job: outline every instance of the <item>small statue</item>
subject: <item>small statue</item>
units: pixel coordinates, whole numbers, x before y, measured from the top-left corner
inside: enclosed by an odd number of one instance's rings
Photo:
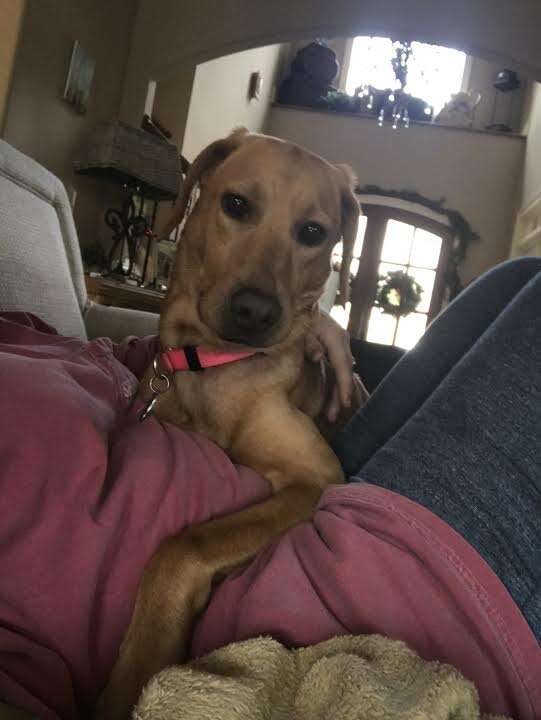
[[[276,101],[282,104],[317,107],[322,98],[326,98],[329,92],[335,90],[331,84],[340,69],[335,53],[327,46],[319,42],[312,42],[299,51],[292,62],[289,75],[281,84],[278,91]]]
[[[473,127],[474,111],[480,101],[482,96],[480,92],[476,91],[469,92],[461,92],[452,94],[450,99],[436,117],[435,122],[441,124],[456,127]]]

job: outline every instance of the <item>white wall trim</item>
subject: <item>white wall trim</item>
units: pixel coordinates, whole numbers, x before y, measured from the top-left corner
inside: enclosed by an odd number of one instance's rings
[[[518,214],[514,234],[511,255],[514,257],[524,255],[541,255],[541,192],[537,197],[526,206],[521,209]]]

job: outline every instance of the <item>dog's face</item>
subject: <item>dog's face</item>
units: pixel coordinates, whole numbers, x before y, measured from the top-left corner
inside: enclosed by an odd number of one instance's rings
[[[351,186],[351,174],[298,147],[276,139],[238,131],[206,149],[192,165],[179,205],[168,227],[172,227],[182,219],[189,195],[195,185],[199,184],[199,197],[184,227],[161,325],[162,342],[172,346],[184,342],[188,324],[197,329],[197,341],[220,345],[232,343],[262,348],[274,346],[298,337],[305,332],[310,314],[322,291],[330,270],[331,253],[335,244],[344,236],[345,262],[349,265],[348,249],[354,242],[359,211]]]

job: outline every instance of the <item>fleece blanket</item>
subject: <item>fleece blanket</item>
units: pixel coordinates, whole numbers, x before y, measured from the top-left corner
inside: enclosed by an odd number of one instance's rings
[[[311,647],[289,650],[272,638],[262,637],[229,645],[184,666],[171,667],[158,674],[146,687],[135,710],[134,720],[293,720],[486,720],[497,717],[480,714],[478,697],[475,687],[450,665],[423,660],[404,643],[376,635],[336,637]]]

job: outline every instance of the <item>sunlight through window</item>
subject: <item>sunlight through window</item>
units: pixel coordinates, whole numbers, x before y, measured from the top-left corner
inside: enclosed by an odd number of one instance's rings
[[[384,276],[389,272],[400,270],[413,277],[423,288],[421,300],[415,312],[399,319],[382,312],[378,307],[372,307],[369,318],[366,339],[371,342],[397,346],[410,350],[423,335],[426,328],[436,277],[436,273],[441,251],[442,239],[438,235],[406,223],[390,219],[387,223],[378,271],[379,276]]]
[[[425,101],[432,107],[436,116],[452,94],[461,91],[466,61],[466,53],[450,48],[418,42],[412,42],[412,54],[408,64],[408,79],[405,88],[406,92]],[[356,88],[362,85],[370,85],[378,89],[399,89],[399,84],[395,77],[391,63],[394,53],[391,38],[360,36],[353,39],[352,49],[346,83],[346,92],[353,94]]]
[[[341,305],[334,305],[330,313],[331,317],[342,327],[347,330],[348,324],[350,311],[351,307],[351,303],[347,301],[345,308]]]

